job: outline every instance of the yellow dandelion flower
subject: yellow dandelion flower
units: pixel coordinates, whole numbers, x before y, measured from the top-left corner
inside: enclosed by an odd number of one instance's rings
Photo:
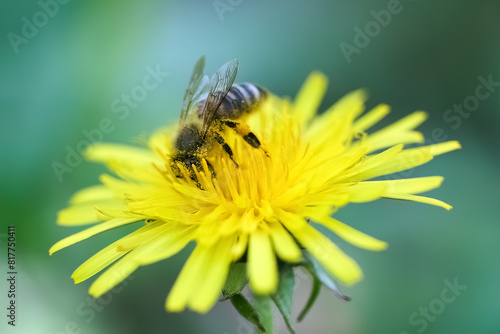
[[[208,159],[216,175],[213,180],[207,162],[196,173],[198,185],[189,178],[177,178],[170,169],[170,159],[176,128],[170,127],[159,131],[151,137],[146,148],[101,143],[90,147],[85,154],[88,160],[104,163],[116,176],[105,174],[100,177],[101,184],[81,190],[71,198],[69,207],[59,212],[58,223],[62,225],[95,225],[58,242],[49,250],[50,254],[92,236],[119,226],[142,221],[143,226],[101,250],[77,268],[72,277],[77,284],[108,268],[91,285],[89,293],[97,298],[117,285],[140,266],[151,264],[176,254],[192,241],[196,244],[166,299],[166,310],[181,311],[187,308],[202,313],[207,312],[216,302],[226,280],[231,263],[245,259],[250,289],[259,294],[272,294],[277,288],[279,279],[278,262],[295,263],[301,261],[303,248],[343,284],[350,285],[359,281],[363,274],[359,265],[317,229],[313,223],[322,225],[353,245],[372,251],[384,250],[388,245],[331,217],[336,210],[351,202],[364,202],[385,198],[409,200],[439,206],[448,210],[452,207],[439,200],[417,195],[440,186],[443,178],[439,176],[368,181],[374,178],[406,170],[424,164],[438,155],[460,148],[459,142],[453,141],[407,149],[403,145],[424,142],[423,134],[413,130],[426,119],[426,113],[418,111],[374,133],[366,132],[389,112],[388,105],[379,105],[363,115],[366,93],[361,90],[351,92],[319,116],[316,111],[326,90],[327,80],[321,73],[312,73],[293,102],[270,94],[245,121],[261,141],[268,154],[252,147],[231,131],[224,134],[240,167],[236,167],[221,149],[216,149]]]

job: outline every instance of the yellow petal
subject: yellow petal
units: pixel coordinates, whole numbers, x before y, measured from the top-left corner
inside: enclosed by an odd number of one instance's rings
[[[106,163],[112,161],[117,161],[128,162],[132,164],[140,164],[142,165],[149,164],[154,161],[159,161],[157,157],[150,150],[142,148],[116,144],[104,143],[90,145],[85,152],[86,159],[97,162],[102,162]]]
[[[240,259],[244,254],[247,249],[248,243],[248,234],[244,233],[240,233],[233,247],[232,252],[232,261],[234,262]]]
[[[367,178],[365,175],[368,173],[372,173],[372,171],[384,166],[390,161],[395,159],[402,150],[404,146],[400,144],[392,147],[378,154],[369,156],[368,158],[357,165],[356,167],[352,168],[352,171],[344,174],[339,180],[346,182],[357,182]]]
[[[269,236],[264,232],[260,230],[257,230],[250,235],[248,254],[248,272],[250,285],[255,292],[259,294],[268,294],[272,293],[276,290],[278,282],[278,273],[276,257],[273,251]]]
[[[356,132],[364,131],[368,129],[377,123],[387,115],[390,111],[390,107],[385,104],[380,104],[369,111],[361,117],[356,120],[353,127]]]
[[[89,292],[94,298],[98,298],[102,295],[110,290],[120,283],[138,268],[138,264],[132,261],[131,262],[130,253],[109,268],[95,280],[89,288]]]
[[[137,219],[138,220],[146,218],[139,215],[135,215],[130,212],[128,207],[123,204],[122,205],[110,206],[103,207],[98,205],[95,205],[95,209],[99,212],[100,216],[100,217],[104,217],[104,219],[115,218],[125,218],[136,217]]]
[[[424,146],[419,148],[403,150],[397,154],[391,156],[387,156],[388,159],[384,159],[383,163],[370,165],[371,169],[363,165],[360,173],[353,180],[361,179],[362,180],[370,179],[379,176],[386,175],[406,170],[423,164],[433,159],[433,157],[428,148]],[[366,160],[369,162],[370,158]],[[388,152],[386,151],[380,154]]]
[[[167,258],[176,254],[184,248],[193,238],[193,227],[183,228],[175,228],[169,229],[159,234],[149,241],[144,249],[139,249],[131,255],[135,262],[141,265],[147,265]]]
[[[136,248],[145,243],[145,242],[154,238],[159,234],[163,232],[168,229],[173,229],[168,225],[161,221],[155,221],[151,222],[145,222],[146,225],[140,229],[141,233],[132,233],[121,239],[116,242],[118,251],[128,251]]]
[[[129,179],[154,182],[163,180],[161,174],[153,167],[153,163],[160,166],[164,163],[159,156],[148,149],[123,145],[104,143],[90,145],[85,152],[85,158],[91,161],[105,163],[107,167],[117,175],[124,179]]]
[[[308,224],[305,224],[301,229],[293,229],[293,224],[288,224],[288,220],[283,220],[283,224],[288,228],[295,237],[325,268],[346,285],[351,285],[361,280],[363,275],[360,267],[355,261],[344,253],[326,237]]]
[[[108,174],[101,174],[99,177],[100,182],[108,188],[113,190],[114,192],[118,193],[123,194],[127,192],[130,192],[130,187],[134,185],[130,182],[120,179],[119,179]]]
[[[184,211],[186,210],[182,210],[179,208],[170,208],[154,206],[150,211],[145,210],[145,213],[149,213],[151,215],[155,217],[157,217],[165,221],[171,221],[169,220],[182,222],[184,221],[189,223],[191,216]]]
[[[101,205],[105,207],[118,208],[124,208],[123,200],[117,199],[109,199],[105,200],[101,200],[73,205],[58,212],[58,216],[57,223],[61,225],[65,225],[69,226],[78,225],[92,224],[107,219],[108,217],[102,214],[96,209],[96,205]]]
[[[78,267],[73,273],[71,277],[73,278],[76,284],[81,282],[93,276],[112,263],[129,252],[129,250],[122,250],[118,247],[120,243],[126,241],[128,237],[132,238],[145,232],[155,226],[153,225],[147,225],[139,229],[113,243],[109,245],[91,257]]]
[[[449,141],[445,142],[432,145],[426,146],[429,151],[429,153],[435,156],[443,154],[457,149],[460,149],[461,147],[460,143],[457,141]]]
[[[71,276],[76,284],[81,282],[91,277],[96,274],[115,261],[129,252],[127,251],[119,251],[117,247],[117,243],[115,242],[108,246],[103,249],[87,260],[76,269]]]
[[[369,148],[368,152],[371,152],[393,146],[399,144],[404,144],[423,143],[425,139],[422,133],[415,131],[408,131],[404,132],[398,132],[388,133],[383,136],[372,137],[370,136],[366,139],[365,143]]]
[[[153,162],[147,163],[125,161],[112,160],[105,163],[107,168],[112,171],[118,176],[123,179],[127,180],[142,181],[152,183],[164,182],[165,181],[163,177],[154,166]],[[156,165],[158,165],[160,161],[155,161]]]
[[[350,138],[353,135],[352,124],[354,120],[364,109],[364,103],[366,99],[366,93],[362,90],[358,90],[348,94],[319,116],[314,119],[304,135],[305,139],[310,142],[312,149],[316,151],[322,148],[326,153],[329,149],[335,152],[342,150]]]
[[[277,222],[269,224],[270,230],[270,234],[273,244],[274,249],[276,253],[283,261],[290,262],[296,262],[300,260],[302,256],[301,251],[294,239],[291,236],[283,227],[280,223]]]
[[[433,156],[439,155],[460,148],[460,144],[456,141],[450,141],[442,143],[425,146],[404,150],[385,163],[363,173],[358,176],[362,179],[370,179],[375,177],[394,173],[412,168],[423,164],[433,159]]]
[[[241,227],[243,232],[246,233],[253,233],[257,227],[261,220],[260,218],[255,216],[255,214],[254,210],[248,210],[241,218]]]
[[[303,230],[297,238],[312,255],[328,270],[343,283],[347,285],[351,285],[356,283],[361,280],[363,275],[361,269],[357,263],[343,252],[334,244],[320,233],[310,227]]]
[[[74,205],[74,204],[78,204],[88,202],[93,202],[102,200],[111,199],[115,197],[115,195],[113,191],[102,185],[97,185],[85,188],[75,193],[70,199],[70,203]]]
[[[330,119],[349,114],[356,118],[363,112],[364,108],[364,104],[367,99],[367,92],[363,89],[360,89],[350,92],[344,96],[333,105],[326,110],[325,113],[321,114],[318,118],[323,120]]]
[[[439,187],[445,178],[438,176],[432,176],[430,177],[424,177],[404,179],[393,180],[373,181],[368,181],[360,182],[360,184],[368,185],[383,184],[387,187],[384,195],[399,194],[413,194],[425,192]]]
[[[209,250],[213,253],[210,259],[210,262],[205,265],[206,270],[203,274],[203,279],[197,288],[197,292],[193,294],[188,305],[191,309],[200,313],[205,313],[209,311],[217,301],[220,293],[225,283],[231,262],[231,249],[234,242],[234,238],[227,238],[219,241],[213,249]]]
[[[170,147],[172,140],[173,135],[177,132],[178,123],[173,125],[165,128],[155,132],[149,139],[148,146],[155,152],[157,152],[164,157],[171,155]]]
[[[230,236],[235,234],[236,233],[240,234],[239,233],[240,227],[240,215],[233,213],[232,215],[225,219],[223,219],[218,222],[220,227],[219,233],[223,236]]]
[[[382,182],[372,183],[360,182],[348,188],[349,194],[349,201],[355,203],[360,203],[372,201],[377,199],[383,196],[387,191],[387,185]]]
[[[415,195],[407,194],[401,194],[395,195],[385,196],[384,197],[396,199],[407,200],[412,201],[419,202],[432,205],[441,207],[447,210],[451,210],[452,206],[442,201],[435,199],[427,197]]]
[[[398,132],[401,133],[409,130],[413,130],[421,124],[426,120],[428,116],[426,112],[420,111],[416,111],[393,123],[374,133],[369,135],[369,137],[381,137],[386,136],[392,133]]]
[[[125,279],[127,277],[141,265],[148,264],[161,260],[179,252],[191,239],[191,232],[188,236],[186,230],[179,233],[166,228],[164,232],[156,235],[149,239],[143,239],[143,243],[129,253],[122,259],[108,269],[95,281],[90,288],[89,293],[96,298],[105,293]],[[168,234],[174,234],[170,237]],[[143,237],[146,235],[142,233]]]
[[[427,114],[421,111],[417,111],[372,134],[369,135],[366,142],[370,147],[370,151],[374,151],[383,148],[395,145],[399,143],[421,143],[425,140],[421,132],[411,131],[427,119]]]
[[[295,114],[294,114],[300,124],[304,124],[314,117],[326,91],[328,80],[326,76],[319,72],[312,72],[308,77],[300,89],[295,99],[294,106]]]
[[[206,265],[211,255],[209,251],[210,248],[202,245],[197,245],[184,265],[171,290],[166,300],[166,310],[170,312],[180,312],[184,310],[193,294],[197,293],[196,287],[200,285],[203,280],[204,273],[206,269]]]
[[[330,180],[336,183],[338,177],[343,178],[347,170],[365,159],[366,150],[359,146],[358,149],[353,150],[349,153],[345,153],[335,158],[331,158],[325,161],[319,160],[317,165],[313,166],[317,174],[314,178],[315,182],[320,188],[322,193],[328,180]],[[307,173],[303,169],[296,172],[303,173]],[[309,193],[314,193],[313,189],[306,191]],[[367,163],[366,159],[363,163]]]
[[[386,242],[379,240],[360,231],[333,218],[329,217],[316,217],[315,220],[329,229],[343,239],[348,242],[360,248],[372,251],[380,251],[385,250],[388,246]]]
[[[135,218],[130,218],[126,219],[122,218],[115,218],[96,225],[77,233],[63,239],[59,241],[50,248],[49,253],[51,255],[55,252],[63,248],[67,247],[80,241],[107,230],[111,229],[127,224],[137,221]]]

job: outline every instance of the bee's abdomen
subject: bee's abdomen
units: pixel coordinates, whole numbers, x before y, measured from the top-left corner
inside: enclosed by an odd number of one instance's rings
[[[236,84],[231,87],[226,97],[219,108],[218,112],[221,118],[238,119],[243,113],[251,111],[252,107],[263,98],[266,94],[265,90],[251,83],[242,83],[240,84]]]

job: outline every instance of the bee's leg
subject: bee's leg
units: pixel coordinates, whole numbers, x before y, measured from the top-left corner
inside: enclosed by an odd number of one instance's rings
[[[206,163],[209,171],[211,174],[211,178],[215,178],[216,176],[215,170],[213,166],[206,160],[205,161]]]
[[[234,160],[233,155],[232,149],[230,147],[225,141],[224,139],[219,133],[215,132],[214,131],[216,141],[221,145],[224,150],[228,155],[235,165],[237,167],[239,167],[238,163]]]
[[[250,145],[255,148],[259,148],[263,150],[266,155],[269,156],[268,152],[262,147],[260,142],[258,138],[251,132],[247,124],[246,124],[242,122],[237,122],[230,120],[225,120],[224,119],[223,124],[231,128],[237,133],[242,136],[245,141]]]

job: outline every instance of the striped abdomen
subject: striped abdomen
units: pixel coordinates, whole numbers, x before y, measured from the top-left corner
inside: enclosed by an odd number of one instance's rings
[[[230,89],[226,97],[223,101],[218,110],[219,119],[237,119],[244,113],[251,111],[252,107],[263,98],[266,94],[265,90],[251,83],[243,83],[239,84],[234,84]]]

